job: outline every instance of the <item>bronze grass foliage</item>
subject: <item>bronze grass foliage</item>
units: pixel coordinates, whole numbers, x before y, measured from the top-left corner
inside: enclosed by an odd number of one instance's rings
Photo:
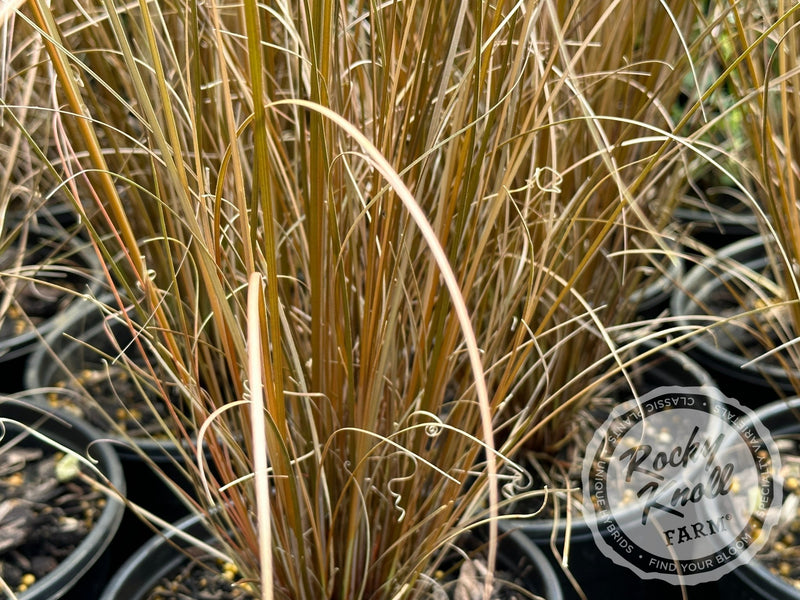
[[[660,234],[687,179],[688,157],[701,156],[690,133],[677,136],[672,111],[687,82],[695,90],[693,57],[701,50],[703,34],[694,2],[647,3],[610,1],[418,2],[147,2],[31,0],[15,15],[14,48],[45,48],[49,86],[37,96],[5,99],[5,113],[43,169],[56,176],[108,266],[109,281],[121,304],[133,302],[136,343],[152,349],[185,402],[175,406],[166,432],[189,444],[186,457],[197,491],[186,499],[213,521],[229,555],[263,598],[418,598],[446,547],[467,527],[485,518],[496,526],[500,481],[525,475],[513,459],[525,447],[553,454],[571,439],[576,418],[592,401],[591,389],[629,359],[635,306],[629,299],[648,268],[670,250]],[[22,117],[23,110],[49,117],[54,139],[41,139]]]

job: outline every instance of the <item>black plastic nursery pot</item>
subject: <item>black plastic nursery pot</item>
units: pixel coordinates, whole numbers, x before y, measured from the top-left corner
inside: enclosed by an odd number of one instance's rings
[[[171,530],[162,535],[152,536],[145,544],[138,548],[115,573],[102,593],[99,600],[144,600],[151,591],[165,578],[177,572],[188,560],[187,555],[181,552],[191,548],[193,543]],[[192,515],[175,524],[175,529],[205,542],[211,537],[204,521],[200,517]]]
[[[499,559],[500,565],[509,571],[514,572],[521,568],[521,564],[530,566],[530,573],[526,576],[529,581],[527,589],[548,600],[561,600],[565,597],[558,575],[543,552],[523,533],[519,531],[512,531],[501,540],[499,549],[500,555]]]
[[[682,598],[681,587],[656,579],[644,579],[628,568],[618,564],[601,552],[594,538],[590,521],[578,516],[572,518],[568,530],[565,518],[561,517],[558,521],[548,518],[509,519],[500,521],[502,529],[521,532],[544,552],[559,575],[565,598],[569,600],[581,598],[570,579],[571,576],[589,600],[600,600],[623,597],[674,600]],[[718,393],[710,376],[701,366],[683,354],[665,347],[658,352],[651,368],[642,371],[643,377],[636,391],[641,395],[663,386],[677,386],[689,388],[701,388],[708,391],[709,397],[718,398]],[[717,597],[717,585],[713,583],[684,587],[688,597],[706,600],[712,600]],[[641,516],[641,506],[635,505],[617,521],[633,522]],[[558,557],[563,552],[567,538],[569,539],[568,576]],[[594,529],[604,530],[595,522]],[[602,536],[608,540],[606,531]]]
[[[637,314],[641,317],[647,319],[657,317],[669,307],[672,291],[677,282],[682,279],[684,268],[683,261],[678,252],[666,257],[664,263],[660,268],[661,275],[649,281],[645,287],[635,291],[632,296],[632,301],[637,304]]]
[[[753,408],[769,403],[782,395],[786,397],[795,393],[786,369],[779,364],[763,361],[747,364],[750,359],[739,350],[748,345],[752,338],[741,326],[723,324],[714,327],[712,332],[692,336],[688,353],[709,372],[725,395],[738,399],[744,405]],[[708,325],[711,321],[706,318],[698,320],[696,315],[722,316],[728,310],[741,313],[749,307],[740,307],[726,285],[740,293],[745,293],[733,270],[724,268],[725,261],[733,260],[769,279],[769,264],[762,238],[757,236],[739,241],[724,248],[715,256],[703,261],[688,272],[681,285],[675,288],[671,301],[671,311],[679,326],[692,327]],[[753,355],[763,354],[765,349],[756,347]],[[795,377],[800,378],[800,372],[796,372]]]
[[[58,328],[75,304],[77,297],[67,293],[60,296],[50,284],[35,284],[29,279],[19,279],[16,283],[33,301],[28,310],[28,315],[34,322],[35,327],[31,328],[25,317],[12,314],[18,309],[13,305],[5,316],[5,325],[9,330],[0,336],[0,367],[3,375],[0,379],[0,390],[10,393],[22,390],[22,378],[26,357],[38,346],[40,339]],[[98,258],[89,242],[76,237],[69,237],[63,230],[46,226],[34,226],[28,231],[27,252],[21,267],[26,278],[34,277],[58,286],[69,280],[68,286],[78,293],[96,294],[102,286],[103,278]],[[3,270],[12,271],[17,267],[3,264]],[[11,261],[15,252],[7,251],[5,255]],[[50,264],[54,254],[59,259]],[[9,277],[9,284],[14,281]]]
[[[6,222],[12,225],[32,220],[39,226],[63,228],[68,228],[77,224],[79,220],[78,214],[73,204],[69,200],[52,197],[46,199],[33,197],[28,193],[13,194],[13,192],[6,213]]]
[[[172,530],[161,536],[155,536],[139,549],[115,574],[101,596],[99,600],[144,600],[159,583],[178,571],[189,559],[179,548],[185,550],[192,548],[192,543]],[[511,532],[500,539],[498,551],[498,568],[521,575],[527,590],[546,600],[562,600],[563,596],[558,577],[540,549],[519,532]],[[203,520],[196,516],[190,516],[176,524],[176,528],[194,538],[209,542],[210,535]]]
[[[737,568],[720,581],[720,587],[726,599],[737,600],[800,600],[800,590],[779,575],[773,573],[756,557]],[[754,419],[766,426],[774,440],[782,435],[791,435],[796,437],[800,432],[800,398],[793,398],[789,400],[779,400],[754,410]]]
[[[759,219],[754,212],[751,202],[746,199],[741,191],[736,189],[732,181],[725,183],[721,182],[721,172],[711,171],[700,175],[696,183],[702,194],[687,194],[673,212],[674,219],[680,223],[687,226],[689,235],[699,242],[713,249],[719,249],[746,238],[756,235],[759,231]]]
[[[713,249],[719,249],[755,235],[759,230],[757,217],[751,212],[736,212],[717,209],[717,212],[713,213],[699,206],[679,206],[674,212],[674,216],[678,221],[690,225],[690,236],[703,244]]]
[[[51,571],[18,595],[19,600],[84,600],[97,597],[108,579],[110,566],[109,545],[122,519],[124,506],[122,501],[112,494],[108,494],[102,511],[88,534],[67,557]],[[125,481],[122,466],[111,444],[98,442],[103,436],[81,420],[67,413],[45,413],[27,404],[11,400],[3,400],[0,404],[0,417],[3,421],[3,435],[0,441],[0,453],[7,444],[13,444],[17,435],[26,431],[18,423],[34,428],[36,432],[81,455],[91,457],[100,471],[121,494],[125,494]],[[21,445],[46,449],[53,446],[42,440],[27,434]]]
[[[78,374],[89,368],[102,368],[107,357],[114,357],[117,345],[136,352],[128,326],[120,320],[103,321],[103,317],[95,304],[84,300],[78,310],[73,311],[45,338],[45,342],[29,358],[25,373],[25,386],[29,393],[38,394],[33,401],[46,406],[51,405],[54,394],[60,402],[78,392],[58,387],[68,374]],[[190,488],[179,466],[183,460],[183,454],[172,441],[143,436],[126,439],[119,433],[109,431],[105,436],[114,440],[128,483],[128,499],[167,521],[174,521],[186,515],[188,510],[154,469],[153,465],[171,481]],[[128,509],[120,529],[120,537],[125,539],[125,544],[115,545],[113,562],[117,565],[126,559],[132,551],[152,535],[152,530]],[[103,423],[94,423],[95,427],[102,428]],[[109,339],[109,330],[115,339]]]

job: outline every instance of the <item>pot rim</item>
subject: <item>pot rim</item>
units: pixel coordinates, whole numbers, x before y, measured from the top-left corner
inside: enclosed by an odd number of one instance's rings
[[[24,373],[24,387],[28,392],[31,403],[43,406],[49,406],[42,390],[50,387],[42,384],[43,375],[50,364],[55,371],[58,367],[50,358],[50,347],[64,345],[64,349],[81,347],[79,342],[69,339],[69,335],[82,336],[86,339],[103,332],[106,324],[101,320],[78,332],[78,325],[97,307],[97,303],[106,304],[113,301],[113,296],[105,295],[96,301],[80,300],[57,318],[57,325],[44,337],[44,342],[35,349],[28,358]],[[139,457],[143,454],[158,464],[181,460],[185,453],[171,440],[157,440],[147,437],[124,436],[114,431],[109,431],[104,434],[116,444],[118,454],[124,458]],[[112,327],[119,321],[110,321],[108,325]]]
[[[100,262],[90,243],[76,236],[65,236],[54,227],[45,225],[38,225],[31,228],[31,233],[49,239],[56,239],[60,237],[66,237],[65,242],[68,246],[74,249],[74,255],[79,256],[86,266],[86,282],[85,289],[75,295],[66,309],[46,319],[35,328],[19,335],[0,340],[0,364],[31,353],[41,338],[46,337],[54,331],[68,318],[79,303],[83,294],[93,296],[100,292],[104,284]]]
[[[13,421],[24,423],[28,419],[50,416],[37,429],[63,445],[81,454],[85,454],[91,445],[91,459],[96,461],[100,469],[120,495],[124,496],[126,489],[123,468],[112,444],[102,443],[103,437],[97,430],[80,418],[61,411],[38,409],[30,404],[13,398],[3,398],[0,402],[4,417],[11,421],[4,424],[10,429],[19,429],[13,425]],[[77,582],[97,560],[109,545],[122,520],[125,506],[123,500],[110,492],[106,497],[106,504],[97,521],[87,535],[66,558],[61,561],[55,569],[37,581],[27,590],[18,595],[19,600],[55,600],[67,592],[71,584]]]
[[[173,543],[185,548],[190,543],[180,537],[174,529],[152,537],[126,560],[110,580],[98,600],[141,600],[144,593],[167,573],[177,568],[185,557],[178,553],[174,553],[174,557],[168,558],[168,552],[174,552]],[[521,553],[527,554],[538,575],[538,582],[541,586],[540,595],[548,600],[564,600],[563,592],[557,573],[541,550],[522,531],[508,531],[503,533]],[[198,537],[206,534],[206,540],[211,535],[203,515],[191,514],[174,524],[175,528]],[[144,578],[138,577],[150,556],[155,553],[156,558],[165,558],[158,561],[159,568],[154,571],[147,571]],[[140,588],[138,596],[118,596],[124,593],[129,584],[135,584]]]
[[[703,315],[701,311],[692,312],[692,307],[697,307],[697,300],[703,300],[721,286],[726,281],[733,278],[731,273],[725,273],[720,276],[713,276],[708,273],[712,269],[718,269],[725,259],[735,259],[740,255],[749,253],[764,245],[763,237],[756,235],[731,244],[693,267],[687,272],[682,284],[674,289],[670,303],[670,310],[678,327],[689,328],[693,326],[691,316],[696,314]],[[732,351],[718,348],[708,336],[698,336],[691,341],[693,351],[705,356],[705,360],[712,360],[721,364],[724,370],[749,383],[762,384],[767,380],[771,380],[778,384],[783,391],[793,391],[785,369],[777,365],[761,364],[743,366],[747,361],[743,356]],[[745,265],[751,268],[762,268],[768,259],[756,257],[745,261]],[[800,369],[794,369],[794,376],[800,379]]]
[[[565,539],[567,528],[567,521],[565,517],[557,519],[534,517],[530,518],[504,518],[499,521],[500,527],[504,530],[520,530],[533,539],[542,540],[549,540],[555,529],[557,541]],[[721,395],[710,375],[696,362],[678,350],[671,347],[664,347],[659,350],[662,352],[697,379],[697,384],[690,386],[682,386],[700,388],[708,391],[710,397],[716,398]],[[579,542],[593,539],[592,522],[597,528],[598,518],[594,516],[588,520],[581,515],[573,515],[570,522],[570,539]],[[630,508],[624,511],[618,519],[626,522],[630,522],[640,517],[641,506],[633,504]]]
[[[774,598],[800,599],[800,591],[786,581],[779,575],[773,574],[756,556],[730,573],[734,576],[744,582],[752,589],[763,593],[767,592],[775,594]],[[796,430],[800,431],[800,421],[791,422],[785,419],[785,413],[791,410],[800,411],[800,397],[795,397],[788,399],[775,401],[753,410],[754,421],[759,421],[767,427],[772,434]]]

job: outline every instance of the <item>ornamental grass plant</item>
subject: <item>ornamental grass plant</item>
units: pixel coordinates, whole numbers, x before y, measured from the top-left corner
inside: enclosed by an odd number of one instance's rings
[[[800,114],[797,90],[800,83],[800,61],[797,54],[800,38],[797,30],[800,7],[780,1],[767,3],[757,12],[746,14],[733,5],[724,24],[732,44],[743,49],[735,60],[728,60],[724,83],[731,87],[740,107],[742,127],[749,143],[747,157],[756,196],[765,207],[760,213],[765,247],[769,268],[765,278],[758,278],[750,288],[754,293],[743,294],[743,310],[754,313],[756,318],[748,317],[748,325],[759,342],[756,348],[746,350],[745,355],[757,365],[771,362],[783,368],[795,393],[800,393],[800,380],[797,376],[800,357],[796,343],[800,329],[800,287],[798,267],[800,256],[800,210],[797,191],[800,184],[800,144],[797,118]]]
[[[763,249],[758,246],[739,257],[721,258],[705,250],[709,257],[703,264],[710,276],[721,281],[720,294],[725,300],[723,315],[703,298],[693,297],[694,290],[686,290],[699,313],[690,317],[693,326],[714,336],[716,344],[740,357],[740,367],[746,372],[761,371],[767,386],[771,385],[779,397],[799,390],[797,334],[800,329],[800,287],[797,268],[800,246],[800,213],[797,202],[798,172],[797,119],[799,107],[797,99],[798,65],[797,5],[778,1],[744,5],[722,2],[707,14],[707,25],[715,33],[709,62],[714,67],[705,95],[717,109],[716,114],[697,134],[714,153],[715,170],[727,179],[733,194],[758,218]],[[749,262],[741,263],[747,253]]]
[[[708,327],[722,345],[738,355],[743,370],[764,372],[764,383],[773,387],[777,398],[800,394],[800,280],[800,208],[797,201],[800,184],[800,128],[797,121],[800,116],[800,54],[800,4],[779,0],[755,3],[752,7],[732,2],[723,5],[712,16],[717,35],[716,60],[722,71],[708,92],[726,95],[728,108],[719,117],[733,124],[739,144],[730,158],[730,171],[738,192],[760,221],[762,249],[753,245],[755,261],[742,265],[733,260],[708,260],[702,264],[712,273],[725,275],[724,293],[729,304],[729,314],[722,321],[715,315],[698,315],[696,324]],[[785,405],[771,404],[755,413],[769,426],[781,455],[781,468],[773,474],[776,485],[784,489],[776,526],[769,533],[764,527],[765,545],[746,573],[761,571],[760,588],[784,589],[789,594],[800,585],[794,565],[797,554],[797,485],[798,464],[796,400],[790,398]],[[752,528],[758,532],[762,522],[756,521]]]
[[[647,322],[636,322],[635,292],[674,249],[665,230],[693,159],[703,156],[687,132],[676,134],[682,94],[703,95],[693,67],[704,37],[695,2],[525,1],[488,4],[426,0],[412,2],[186,2],[29,0],[16,14],[9,42],[19,60],[42,47],[36,66],[48,74],[30,95],[4,94],[4,114],[41,170],[58,180],[42,194],[68,197],[107,268],[108,285],[116,297],[105,313],[129,323],[153,373],[139,372],[170,404],[163,432],[185,447],[183,467],[195,486],[184,500],[212,523],[225,551],[261,598],[422,598],[447,546],[476,523],[488,523],[486,598],[490,595],[500,491],[512,496],[532,484],[525,461],[544,461],[548,474],[612,374],[641,357],[636,341],[650,336]],[[19,89],[27,71],[12,60],[4,90]],[[40,136],[25,114],[47,120],[53,136]]]

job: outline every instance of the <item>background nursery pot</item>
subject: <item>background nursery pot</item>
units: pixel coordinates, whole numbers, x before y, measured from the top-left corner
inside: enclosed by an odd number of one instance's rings
[[[176,546],[184,550],[191,548],[191,543],[171,531],[162,536],[153,537],[133,555],[116,573],[102,594],[99,600],[143,600],[162,581],[178,571],[187,561],[187,555],[177,550]],[[526,590],[548,600],[562,600],[563,596],[558,577],[541,551],[519,532],[511,532],[500,539],[498,568],[504,569],[515,575],[520,575],[525,582]],[[176,528],[193,537],[208,541],[210,536],[203,519],[193,515],[176,524]],[[439,597],[432,593],[432,598]]]
[[[769,270],[770,264],[762,238],[757,236],[739,241],[724,248],[715,256],[705,260],[690,270],[681,285],[675,288],[671,302],[671,312],[678,320],[679,325],[688,328],[710,324],[710,319],[697,320],[695,316],[723,317],[727,314],[734,315],[742,312],[742,298],[756,286],[761,295],[769,294],[763,283],[773,281]],[[692,336],[692,345],[688,350],[692,357],[706,368],[724,393],[739,400],[746,406],[757,407],[776,399],[780,393],[790,395],[795,392],[785,366],[764,361],[744,366],[749,360],[766,352],[770,346],[760,342],[740,325],[723,324],[714,326],[711,333]],[[760,297],[754,296],[749,306],[755,309]],[[728,267],[725,263],[742,265],[745,269]],[[741,348],[749,348],[751,356],[745,356]],[[800,378],[800,372],[794,372],[794,379]],[[771,339],[770,344],[779,345],[777,341]]]
[[[75,293],[97,293],[103,280],[99,261],[89,242],[71,235],[62,229],[46,226],[30,227],[20,269],[24,278],[4,277],[3,294],[10,293],[14,301],[8,308],[0,325],[0,363],[5,374],[0,382],[0,389],[7,392],[17,391],[21,388],[25,357],[34,350],[41,338],[58,328],[63,316],[75,303]],[[15,264],[18,257],[19,240],[15,240],[0,260],[0,271],[7,272],[17,271]],[[52,286],[63,286],[68,289],[61,291]]]
[[[581,517],[573,516],[569,532],[569,572],[590,600],[624,596],[672,599],[681,597],[680,588],[660,580],[642,580],[632,571],[615,563],[601,552],[595,543],[589,523]],[[713,389],[715,384],[708,373],[694,361],[679,352],[669,348],[663,348],[648,364],[648,368],[641,371],[640,380],[634,379],[639,394],[644,394],[653,389],[664,386],[701,387]],[[499,521],[503,530],[514,530],[522,533],[544,552],[559,575],[565,598],[570,599],[581,597],[560,565],[560,560],[553,551],[551,543],[562,553],[567,539],[567,525],[563,516],[557,522],[552,519],[534,517],[529,519],[511,519]],[[714,598],[716,591],[716,583],[688,588],[689,598]],[[631,517],[617,517],[621,521],[633,521],[641,516],[641,507],[634,504],[629,512]]]
[[[753,560],[740,566],[722,580],[720,586],[725,598],[736,600],[789,600],[800,599],[800,590],[778,574],[774,573],[756,556]],[[754,421],[759,421],[767,428],[775,441],[780,445],[779,438],[791,437],[796,439],[800,431],[800,398],[777,401],[754,410]],[[796,571],[796,551],[790,565]],[[797,520],[797,507],[789,517]],[[791,554],[791,546],[797,547],[797,540],[792,544],[787,544]],[[784,490],[784,507],[787,503],[787,491]],[[770,543],[761,552],[769,550]],[[789,498],[798,497],[790,493]]]
[[[652,268],[658,276],[645,279],[645,286],[634,291],[631,296],[631,301],[637,305],[637,315],[642,318],[655,318],[668,308],[672,291],[676,284],[683,278],[684,266],[682,259],[677,252],[665,256],[660,266]]]
[[[686,196],[674,211],[673,216],[679,222],[689,226],[692,238],[713,249],[719,249],[757,234],[759,230],[759,222],[751,207],[741,200],[732,195],[736,191],[729,187],[722,186],[706,189],[707,198],[703,200],[695,196]]]
[[[92,528],[75,549],[52,570],[18,595],[19,600],[55,600],[61,598],[72,600],[83,600],[96,597],[102,587],[109,569],[109,556],[106,550],[120,523],[123,513],[123,502],[116,497],[108,495],[104,506]],[[0,415],[3,419],[3,437],[0,443],[0,453],[9,448],[17,435],[24,431],[15,421],[34,427],[36,431],[83,456],[89,455],[96,463],[98,468],[121,494],[125,494],[125,482],[122,467],[110,443],[94,444],[102,436],[83,421],[65,413],[44,414],[33,407],[11,400],[0,401]],[[47,449],[51,447],[47,443],[28,435],[21,446]]]
[[[182,537],[172,529],[163,535],[153,536],[142,546],[120,567],[103,592],[99,600],[144,600],[164,579],[175,575],[188,562],[187,553],[194,547],[190,541]],[[202,517],[192,515],[175,524],[175,529],[207,543],[211,536]]]
[[[167,521],[177,520],[188,512],[185,506],[153,468],[161,470],[172,483],[189,485],[179,466],[184,459],[184,453],[173,441],[165,437],[149,437],[132,429],[129,437],[113,430],[105,415],[93,403],[102,402],[111,415],[130,420],[129,411],[138,410],[141,396],[138,389],[130,389],[131,395],[126,395],[128,378],[121,368],[114,373],[122,380],[109,383],[112,359],[121,347],[131,356],[138,352],[127,324],[120,320],[105,320],[94,303],[82,302],[78,308],[66,316],[29,358],[25,374],[25,385],[29,393],[39,393],[34,401],[46,405],[77,409],[97,428],[105,431],[104,435],[114,440],[128,483],[128,499]],[[118,565],[137,547],[152,535],[152,530],[130,511],[126,511],[120,534],[126,542],[115,549],[114,563]],[[168,421],[167,403],[154,396],[153,404],[164,411],[160,417]],[[82,384],[86,386],[85,394],[72,380],[73,375],[83,379]],[[99,388],[92,388],[86,379],[99,378]],[[159,423],[154,431],[164,431]],[[146,403],[140,412],[147,413]]]

